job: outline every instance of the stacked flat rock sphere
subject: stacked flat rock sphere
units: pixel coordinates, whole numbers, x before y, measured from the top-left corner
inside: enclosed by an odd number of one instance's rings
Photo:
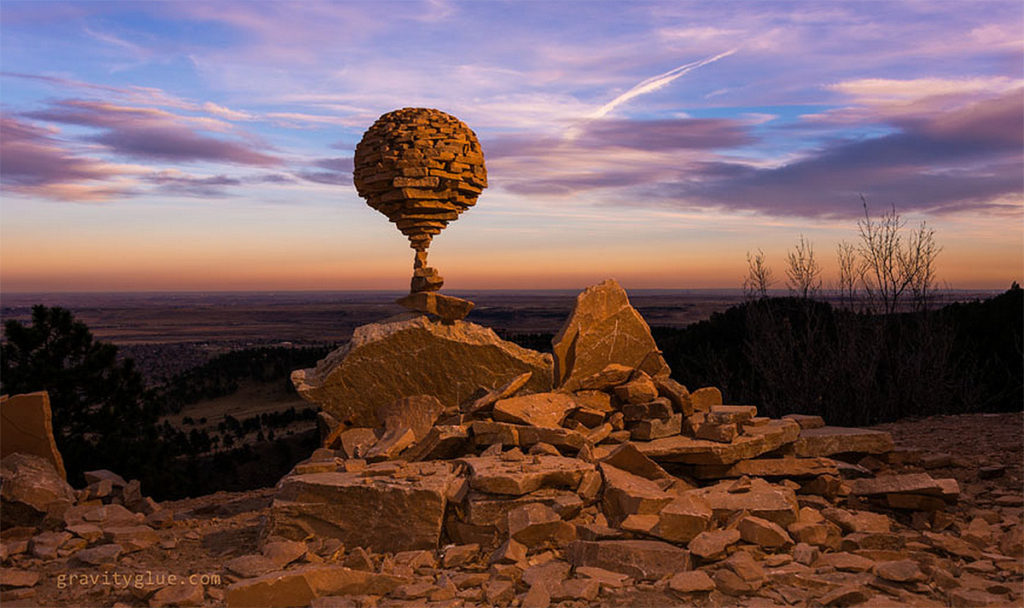
[[[382,115],[366,132],[356,148],[354,158],[354,182],[358,192],[370,206],[387,216],[409,240],[416,253],[410,295],[398,301],[407,308],[436,315],[447,321],[463,318],[472,307],[472,303],[436,293],[444,283],[437,270],[427,265],[427,251],[432,239],[465,210],[474,205],[478,196],[487,185],[486,171],[481,146],[472,130],[455,117],[435,109],[403,108]]]

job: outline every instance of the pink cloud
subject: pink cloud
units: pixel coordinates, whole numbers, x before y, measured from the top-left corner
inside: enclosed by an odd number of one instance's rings
[[[200,132],[188,124],[190,117],[179,117],[166,111],[153,108],[133,107],[101,102],[78,100],[65,100],[56,103],[46,110],[27,112],[25,116],[38,120],[97,128],[103,131],[88,140],[102,144],[115,153],[142,159],[184,162],[203,161],[262,166],[280,165],[282,160],[262,151],[251,144],[211,137]]]
[[[127,193],[129,189],[122,185],[96,183],[114,179],[124,174],[126,167],[105,163],[95,159],[76,155],[65,149],[54,137],[56,131],[46,129],[9,117],[0,117],[0,133],[4,142],[0,149],[0,177],[5,187],[17,192],[37,195],[53,199],[79,201],[102,200]]]

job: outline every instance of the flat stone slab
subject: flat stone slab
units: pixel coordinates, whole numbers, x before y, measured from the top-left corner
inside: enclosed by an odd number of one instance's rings
[[[763,437],[755,435],[740,435],[732,443],[722,443],[683,436],[666,437],[648,442],[633,442],[641,453],[655,461],[714,465],[731,464],[741,460],[753,458],[772,449]]]
[[[369,466],[361,472],[324,472],[301,475],[293,474],[282,479],[270,511],[266,533],[300,541],[312,535],[324,538],[337,538],[347,546],[362,546],[377,552],[394,552],[423,549],[436,550],[443,525],[447,491],[457,478],[448,462],[430,461],[404,464],[384,463]]]
[[[829,456],[836,454],[850,453],[882,454],[894,450],[894,444],[890,434],[886,432],[857,428],[825,426],[818,428],[806,428],[802,429],[794,445],[796,455],[806,457]]]
[[[310,565],[286,571],[275,572],[235,583],[227,589],[226,600],[228,608],[249,608],[256,606],[272,608],[298,606],[308,606],[314,598],[332,595],[379,595],[388,593],[412,580],[404,577],[360,571],[333,565]]]
[[[665,542],[645,540],[604,540],[602,541],[575,541],[569,544],[566,554],[568,560],[574,567],[595,567],[627,575],[638,580],[654,580],[690,569],[690,552]]]
[[[839,475],[836,462],[827,458],[802,458],[784,457],[782,458],[767,458],[744,460],[731,465],[698,465],[693,467],[691,474],[698,479],[710,479],[737,478],[742,476],[788,478],[814,477],[820,475]]]
[[[704,499],[712,509],[715,518],[723,523],[736,513],[745,511],[750,515],[771,521],[783,527],[795,522],[798,516],[798,505],[795,494],[792,490],[783,486],[770,483],[758,478],[750,479],[750,487],[744,491],[736,491],[735,481],[727,480],[712,486],[692,491]]]
[[[561,488],[576,491],[586,472],[597,473],[594,465],[577,459],[546,455],[530,455],[518,460],[507,460],[500,456],[463,458],[456,461],[468,466],[470,484],[473,489],[487,493],[520,496],[542,488]]]
[[[853,480],[849,483],[851,491],[854,495],[869,496],[897,493],[906,493],[939,496],[944,494],[941,485],[927,473],[914,473],[901,475],[885,475],[873,478],[866,478]]]
[[[494,404],[493,417],[495,421],[529,425],[540,427],[558,427],[571,410],[577,407],[575,400],[567,393],[558,393],[548,392],[501,399]]]

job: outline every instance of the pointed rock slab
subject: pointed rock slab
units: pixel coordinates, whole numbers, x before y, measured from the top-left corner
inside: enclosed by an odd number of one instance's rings
[[[887,432],[856,428],[823,426],[818,428],[803,428],[794,445],[796,456],[810,457],[829,456],[836,454],[851,453],[882,454],[890,452],[895,448],[891,435]]]
[[[534,455],[515,461],[504,460],[500,456],[463,458],[456,461],[468,467],[471,487],[476,490],[493,494],[520,496],[542,488],[560,488],[576,490],[587,473],[596,474],[596,470],[593,465],[574,458],[543,455]]]
[[[497,401],[511,397],[514,395],[528,383],[532,375],[532,372],[525,372],[516,376],[503,385],[489,391],[484,395],[472,401],[465,404],[462,408],[465,413],[471,414],[492,408]]]
[[[631,368],[638,368],[652,376],[667,376],[670,370],[657,348],[648,326],[642,317],[629,303],[627,293],[613,280],[609,279],[584,291],[578,295],[573,313],[552,341],[555,360],[555,385],[573,391],[584,387],[581,381],[600,372],[609,364],[618,364]]]
[[[354,331],[352,340],[320,361],[315,368],[293,371],[291,380],[303,398],[322,407],[342,423],[368,427],[376,424],[375,410],[380,405],[416,395],[432,395],[448,406],[462,403],[481,386],[491,386],[496,378],[508,378],[527,372],[533,372],[524,390],[531,392],[543,392],[551,389],[551,356],[527,349],[501,339],[490,329],[463,321],[446,324],[430,320],[424,316],[411,317],[399,316],[383,322],[361,326]]]
[[[0,459],[16,452],[39,456],[49,461],[60,476],[66,481],[66,473],[61,455],[56,445],[53,432],[51,410],[48,392],[43,391],[33,393],[10,396],[0,396]]]
[[[735,481],[727,480],[714,485],[694,491],[708,503],[718,521],[724,523],[734,514],[745,511],[750,515],[771,521],[784,527],[797,521],[798,513],[798,504],[793,490],[780,485],[771,484],[761,479],[750,479],[749,489],[741,492],[733,492]]]
[[[313,536],[321,538],[337,538],[347,546],[362,546],[377,552],[395,552],[421,549],[436,550],[441,533],[447,501],[447,492],[457,479],[448,463],[437,461],[404,464],[382,463],[368,466],[361,472],[330,472],[301,475],[292,474],[282,479],[270,511],[266,534],[301,541]]]
[[[688,551],[665,542],[644,540],[606,540],[602,541],[575,541],[568,546],[566,553],[567,558],[574,567],[595,567],[627,575],[638,580],[656,580],[666,576],[690,569],[690,556]]]
[[[568,393],[545,392],[503,399],[494,404],[493,418],[497,421],[528,425],[539,427],[558,427],[570,411],[578,406],[575,401]]]
[[[600,461],[622,470],[653,481],[672,478],[670,474],[659,465],[639,451],[633,443],[625,443],[616,448]]]
[[[655,515],[666,505],[673,501],[673,497],[651,480],[627,472],[602,462],[599,467],[604,480],[603,511],[610,521],[617,524],[630,515]]]

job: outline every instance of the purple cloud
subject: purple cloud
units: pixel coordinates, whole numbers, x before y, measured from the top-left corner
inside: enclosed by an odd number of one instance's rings
[[[580,144],[588,147],[599,148],[613,146],[647,150],[707,149],[727,148],[750,144],[756,140],[749,132],[749,126],[737,120],[721,119],[687,119],[641,120],[616,119],[612,120],[594,120],[584,126]]]
[[[607,198],[620,204],[716,207],[758,211],[773,215],[815,217],[846,217],[860,214],[860,193],[881,204],[934,212],[984,208],[1024,191],[1020,170],[1024,147],[1024,98],[1019,90],[948,111],[902,114],[886,119],[897,132],[867,139],[835,139],[785,165],[767,168],[721,156],[721,152],[755,141],[747,126],[738,121],[714,120],[634,121],[625,120],[597,121],[584,125],[574,138],[534,139],[507,135],[484,143],[487,159],[512,168],[522,178],[505,180],[493,174],[494,184],[516,194],[566,194],[605,189]],[[635,151],[650,152],[640,158]]]
[[[224,188],[228,186],[236,186],[242,184],[241,180],[223,175],[202,178],[185,175],[171,174],[163,172],[145,176],[145,181],[156,185],[161,192],[168,194],[197,197],[217,197],[226,195]]]
[[[296,172],[296,176],[307,181],[331,185],[352,185],[353,158],[348,157],[318,159],[310,163],[319,170],[304,170]]]
[[[0,151],[0,179],[6,187],[18,192],[68,200],[95,200],[126,192],[123,188],[87,182],[101,182],[117,176],[120,172],[117,167],[89,158],[75,155],[64,148],[51,131],[10,117],[0,117],[0,137],[3,141]]]
[[[201,133],[187,124],[188,119],[201,124],[203,120],[177,116],[159,109],[122,106],[113,104],[79,100],[65,100],[56,103],[46,110],[28,112],[23,115],[38,120],[97,128],[104,132],[87,139],[108,146],[113,152],[136,158],[182,162],[205,161],[261,166],[281,165],[281,159],[260,151],[246,143],[215,138]]]

